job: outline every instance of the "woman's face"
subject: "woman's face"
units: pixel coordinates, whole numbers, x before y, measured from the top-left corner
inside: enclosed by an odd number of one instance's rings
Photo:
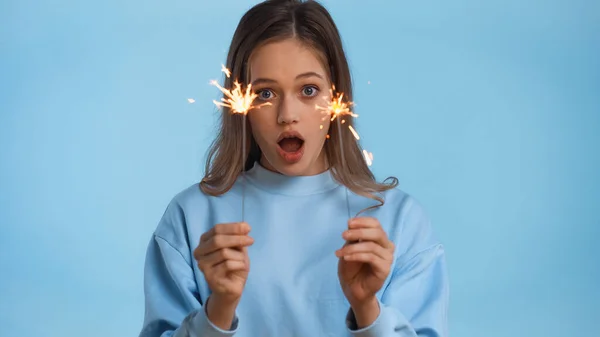
[[[330,83],[328,73],[314,51],[294,39],[288,39],[281,41],[269,43],[256,49],[249,61],[251,89],[258,95],[254,105],[269,102],[270,104],[248,112],[248,117],[254,138],[262,151],[261,164],[268,169],[287,175],[315,175],[327,170],[327,162],[323,148],[330,122],[322,110],[317,109],[315,105],[324,106],[329,98]]]

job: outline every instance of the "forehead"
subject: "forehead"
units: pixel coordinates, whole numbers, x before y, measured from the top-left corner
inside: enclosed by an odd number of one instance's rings
[[[309,72],[315,72],[327,79],[328,76],[319,53],[312,48],[295,39],[288,39],[281,41],[271,42],[257,48],[253,53],[249,61],[250,79],[251,82],[258,78],[267,78],[282,82],[288,80],[295,78],[297,75]]]

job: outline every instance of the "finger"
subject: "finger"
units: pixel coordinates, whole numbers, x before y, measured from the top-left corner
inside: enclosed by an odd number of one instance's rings
[[[224,248],[243,247],[248,246],[253,244],[254,240],[250,237],[246,235],[223,235],[219,234],[210,238],[208,241],[202,243],[196,248],[194,252],[194,256],[198,259],[213,252]]]
[[[200,242],[204,242],[209,240],[211,238],[216,235],[222,234],[229,235],[245,235],[249,233],[251,228],[248,223],[242,222],[237,222],[233,223],[221,223],[214,226],[208,231],[203,234],[200,239]]]
[[[388,239],[386,234],[381,227],[377,228],[363,228],[351,229],[347,230],[342,233],[342,237],[347,241],[353,242],[358,241],[371,241],[375,242],[385,248],[389,248]]]
[[[214,266],[224,261],[229,260],[233,260],[240,261],[244,262],[246,259],[245,255],[240,251],[236,249],[228,248],[224,248],[226,249],[221,249],[202,257],[198,262],[204,268],[209,268]]]
[[[212,267],[215,273],[221,277],[225,278],[228,273],[238,271],[249,271],[249,266],[246,262],[242,261],[234,260],[226,260]]]
[[[370,217],[357,217],[349,220],[348,225],[349,229],[358,228],[374,228],[381,227],[379,222],[376,218]]]
[[[343,259],[347,261],[356,262],[360,262],[369,264],[378,278],[384,279],[388,276],[390,266],[389,262],[381,258],[375,254],[370,252],[362,252],[343,256]]]
[[[341,257],[358,253],[373,253],[378,257],[387,261],[391,261],[393,256],[390,251],[386,249],[374,242],[370,241],[361,242],[349,245],[335,252],[338,257]]]

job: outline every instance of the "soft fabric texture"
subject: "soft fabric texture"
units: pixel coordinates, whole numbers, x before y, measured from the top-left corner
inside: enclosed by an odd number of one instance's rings
[[[238,337],[337,336],[385,337],[434,336],[447,337],[448,284],[444,248],[434,235],[428,218],[421,205],[411,196],[396,188],[383,193],[385,205],[360,215],[376,217],[395,246],[395,260],[385,284],[378,293],[380,316],[370,326],[357,330],[353,314],[339,284],[335,251],[343,246],[342,232],[347,229],[348,217],[345,187],[334,180],[329,171],[313,176],[286,176],[269,171],[257,163],[253,168],[240,177],[230,191],[219,197],[206,196],[196,183],[175,196],[169,204],[150,241],[147,252],[144,281],[146,311],[140,337],[177,336],[216,337],[234,336]],[[245,221],[250,224],[254,244],[248,248],[250,272],[231,330],[221,330],[208,320],[203,304],[211,293],[192,254],[202,234],[218,223],[238,222],[242,220],[242,194],[245,194]],[[351,214],[379,203],[375,200],[356,195],[349,191]]]

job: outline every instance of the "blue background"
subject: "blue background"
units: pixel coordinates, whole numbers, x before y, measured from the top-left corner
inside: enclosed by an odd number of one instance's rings
[[[594,335],[600,315],[600,265],[595,245],[600,235],[600,149],[600,3],[589,0],[417,1],[325,1],[341,31],[354,76],[359,130],[364,147],[374,152],[373,170],[380,179],[392,174],[400,178],[400,187],[422,201],[447,249],[451,286],[450,328],[452,336],[477,337]],[[138,334],[143,314],[143,264],[146,245],[171,196],[202,178],[204,153],[214,134],[216,111],[211,101],[220,95],[208,80],[221,77],[220,68],[238,19],[254,1],[228,1],[229,10],[216,1],[10,1],[0,3],[0,163],[0,332],[4,336],[132,336]]]

